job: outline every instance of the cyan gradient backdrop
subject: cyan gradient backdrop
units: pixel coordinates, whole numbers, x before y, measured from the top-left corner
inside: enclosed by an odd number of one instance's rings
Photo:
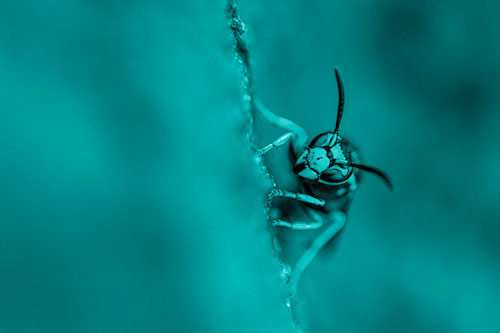
[[[260,206],[267,185],[256,169],[246,142],[238,68],[234,61],[230,35],[226,28],[225,1],[50,1],[3,0],[0,9],[0,332],[293,332],[284,304],[284,293]],[[386,170],[392,176],[398,192],[390,194],[378,180],[367,175],[355,198],[343,238],[333,254],[322,254],[306,271],[299,290],[301,318],[311,332],[500,332],[500,159],[499,155],[500,101],[500,3],[496,1],[425,1],[393,0],[365,1],[241,0],[241,14],[247,25],[258,94],[269,108],[302,124],[312,136],[332,127],[337,100],[333,66],[342,67],[346,87],[346,109],[341,131],[359,147],[366,162]],[[279,130],[257,121],[256,140],[262,145],[280,134]],[[289,171],[279,167],[282,156],[278,152],[268,159],[278,178]]]

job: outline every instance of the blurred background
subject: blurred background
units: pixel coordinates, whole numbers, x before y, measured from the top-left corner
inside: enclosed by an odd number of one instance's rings
[[[0,1],[0,332],[294,332],[284,304],[285,295],[263,214],[262,200],[268,185],[254,162],[245,137],[245,117],[241,113],[241,86],[225,16],[225,1],[30,1]],[[300,319],[311,332],[498,332],[500,328],[500,229],[498,133],[500,122],[500,3],[496,1],[411,1],[407,0],[289,1],[241,0],[240,12],[247,26],[258,95],[270,109],[303,125],[311,137],[332,128],[337,100],[333,66],[340,65],[345,78],[346,106],[341,131],[359,147],[365,162],[389,172],[398,190],[390,194],[375,177],[365,176],[351,208],[347,228],[334,254],[322,253],[305,272],[299,291]],[[281,131],[258,122],[255,129],[257,143],[266,144]],[[271,158],[272,173],[284,173],[277,153]]]

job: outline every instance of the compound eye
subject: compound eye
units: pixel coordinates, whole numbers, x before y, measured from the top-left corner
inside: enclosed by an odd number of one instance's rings
[[[351,176],[352,172],[352,167],[350,167],[342,165],[335,165],[330,168],[326,170],[321,174],[320,179],[325,182],[332,183],[337,183],[342,182],[346,180]]]
[[[337,137],[338,136],[332,133],[328,132],[319,135],[312,140],[309,146],[310,147],[328,147],[333,146],[336,140]]]

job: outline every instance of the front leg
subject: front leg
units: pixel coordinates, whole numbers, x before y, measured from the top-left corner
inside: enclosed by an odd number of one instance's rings
[[[323,207],[325,204],[325,200],[317,198],[313,196],[303,193],[296,192],[292,192],[285,190],[274,188],[274,189],[270,191],[267,197],[268,201],[271,201],[277,197],[289,198],[297,200],[303,202]]]
[[[276,227],[284,227],[288,228],[292,230],[315,230],[320,228],[323,226],[323,222],[320,220],[321,221],[301,222],[291,222],[279,219],[274,219],[276,220],[271,221],[271,226]]]
[[[304,149],[307,143],[307,133],[304,128],[292,121],[286,118],[277,115],[272,112],[266,107],[256,98],[254,105],[261,115],[271,123],[275,125],[293,133],[294,137],[292,141],[292,146],[294,153],[298,156]]]
[[[273,149],[281,146],[288,142],[295,135],[291,132],[289,132],[281,136],[271,143],[263,147],[264,148],[257,149],[257,153],[256,151],[257,156],[261,156]]]

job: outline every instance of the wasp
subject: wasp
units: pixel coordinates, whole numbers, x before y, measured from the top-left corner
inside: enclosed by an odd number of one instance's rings
[[[335,126],[333,130],[318,135],[307,145],[307,132],[300,126],[291,120],[276,115],[256,100],[256,107],[267,120],[287,131],[271,143],[257,150],[257,155],[262,156],[279,147],[289,145],[289,156],[297,182],[297,190],[291,191],[274,187],[267,196],[267,203],[270,208],[269,221],[277,240],[275,247],[283,263],[287,262],[285,273],[291,296],[295,293],[301,275],[322,248],[334,239],[343,229],[346,223],[347,212],[356,191],[362,172],[371,173],[381,178],[392,191],[393,185],[386,173],[374,167],[362,164],[358,150],[347,140],[338,134],[344,110],[344,85],[340,69],[335,67],[335,75],[337,83],[339,99]],[[294,249],[306,243],[304,250],[283,250],[287,247]],[[305,237],[296,236],[299,231],[309,234]]]

